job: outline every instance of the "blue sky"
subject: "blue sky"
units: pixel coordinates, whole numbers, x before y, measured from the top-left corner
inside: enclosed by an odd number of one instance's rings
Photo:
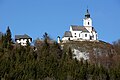
[[[98,33],[99,37],[99,39],[104,41],[112,43],[114,41],[118,39],[120,39],[120,0],[0,0],[0,31],[5,32],[8,25],[9,27],[10,25],[10,30],[11,28],[13,39],[15,34],[26,34],[30,35],[33,39],[40,38],[42,38],[42,36],[46,31],[50,36],[50,37],[56,40],[58,35],[61,37],[62,37],[65,31],[69,30],[69,26],[72,25],[82,25],[82,19],[83,19],[86,12],[87,6],[91,15],[91,17],[93,21],[93,25]]]

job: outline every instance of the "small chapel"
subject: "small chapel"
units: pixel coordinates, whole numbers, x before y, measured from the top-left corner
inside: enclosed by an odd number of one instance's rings
[[[83,20],[83,25],[82,26],[76,25],[71,25],[69,31],[65,31],[65,32],[62,38],[62,42],[64,43],[68,41],[97,41],[98,40],[98,36],[97,32],[93,26],[92,24],[92,20],[90,16],[89,10],[87,8],[87,11],[85,15],[85,18]],[[60,37],[58,37],[58,43],[60,43]]]

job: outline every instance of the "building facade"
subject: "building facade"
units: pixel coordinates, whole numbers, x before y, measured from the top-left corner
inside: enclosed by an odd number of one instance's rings
[[[90,41],[94,41],[98,40],[98,37],[97,32],[92,25],[92,20],[90,16],[90,14],[87,8],[87,11],[85,15],[85,18],[83,20],[83,26],[76,25],[72,25],[70,26],[70,30],[65,32],[63,38],[62,37],[62,42],[73,41],[87,41],[85,40]]]
[[[30,44],[32,42],[32,38],[29,36],[25,34],[23,35],[15,35],[15,39],[16,43],[21,44],[19,45],[26,46],[27,44],[27,40]]]

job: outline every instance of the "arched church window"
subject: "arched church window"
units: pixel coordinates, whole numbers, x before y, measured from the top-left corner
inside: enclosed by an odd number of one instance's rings
[[[88,24],[89,26],[89,21]]]
[[[87,34],[85,34],[85,37],[87,37]]]
[[[67,39],[70,41],[70,38]]]

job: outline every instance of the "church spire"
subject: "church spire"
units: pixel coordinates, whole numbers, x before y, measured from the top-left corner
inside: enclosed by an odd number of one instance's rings
[[[85,14],[85,18],[90,18],[90,14],[87,8],[87,13]]]
[[[85,18],[83,20],[83,26],[90,26],[91,28],[92,24],[92,20],[90,16],[90,14],[87,8],[87,11],[85,15]]]

